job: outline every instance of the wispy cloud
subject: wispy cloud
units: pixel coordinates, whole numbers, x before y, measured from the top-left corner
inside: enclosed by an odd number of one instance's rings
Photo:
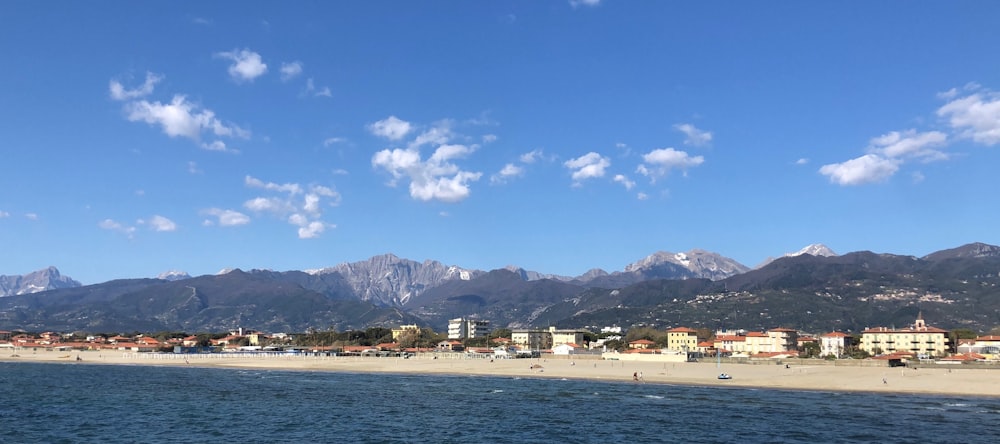
[[[210,208],[202,211],[202,214],[216,218],[215,220],[207,219],[202,224],[208,226],[217,225],[223,227],[237,226],[249,224],[251,220],[250,217],[240,212],[234,210],[214,208]]]
[[[387,118],[367,125],[368,131],[377,136],[385,138],[394,141],[402,139],[413,129],[410,123],[391,115]]]
[[[710,144],[712,140],[712,133],[707,131],[700,130],[691,124],[685,123],[681,124],[675,124],[673,128],[685,134],[686,138],[683,144],[695,146],[706,146]]]
[[[686,152],[669,148],[652,150],[642,156],[644,163],[639,165],[635,171],[648,177],[654,182],[659,179],[667,176],[673,170],[680,170],[685,174],[688,169],[701,165],[704,161],[704,156],[691,156]]]
[[[248,175],[244,178],[246,186],[253,188],[279,193],[279,196],[262,196],[251,199],[244,203],[244,207],[252,211],[260,213],[269,213],[277,217],[285,219],[288,223],[297,227],[297,231],[299,239],[308,239],[317,237],[330,228],[336,228],[334,224],[327,223],[322,220],[323,202],[333,207],[340,204],[341,195],[331,188],[319,185],[304,186],[297,183],[289,183],[281,184],[263,181]]]
[[[884,181],[898,171],[900,162],[898,159],[890,159],[874,154],[867,154],[860,157],[840,163],[824,165],[818,170],[822,174],[828,176],[831,181],[840,185],[857,185]]]
[[[590,152],[582,156],[564,162],[564,166],[572,171],[571,175],[574,186],[581,186],[583,181],[589,179],[603,177],[607,169],[611,164],[610,159],[595,152]]]
[[[10,217],[10,213],[5,211],[0,210],[0,219],[6,218]]]
[[[229,74],[236,82],[251,82],[258,77],[264,75],[267,71],[267,64],[262,61],[262,57],[259,54],[248,49],[236,50],[216,53],[215,57],[228,60],[232,62],[228,69]]]
[[[148,220],[139,219],[138,223],[148,225],[153,231],[160,232],[171,232],[176,231],[177,225],[175,222],[163,216],[155,215]]]
[[[866,155],[840,163],[828,164],[821,167],[819,173],[828,177],[831,182],[841,185],[858,185],[883,182],[896,173],[906,161],[915,159],[927,162],[947,159],[948,155],[938,149],[947,143],[947,135],[937,131],[919,133],[913,129],[902,131],[893,131],[870,140]]]
[[[569,0],[569,4],[574,8],[582,6],[587,6],[591,7],[596,6],[600,4],[601,0]]]
[[[969,87],[978,90],[969,96],[955,98],[947,103],[937,110],[937,115],[946,119],[951,128],[956,131],[959,137],[970,139],[977,143],[990,146],[1000,143],[1000,94],[989,90],[981,89],[977,85]]]
[[[522,167],[512,163],[508,163],[498,172],[490,177],[490,182],[494,184],[500,184],[505,183],[508,179],[524,175],[525,169]]]
[[[625,188],[626,190],[630,190],[637,184],[631,180],[626,176],[621,174],[614,175],[613,181],[617,183],[621,183]]]
[[[142,121],[148,124],[160,126],[163,132],[170,137],[184,137],[196,142],[204,149],[215,151],[236,151],[227,147],[225,143],[217,139],[210,142],[202,142],[202,135],[206,133],[219,137],[249,138],[250,132],[232,124],[227,124],[218,119],[212,110],[203,108],[198,105],[188,101],[184,95],[175,95],[169,104],[156,101],[139,100],[126,103],[124,108],[128,121]]]
[[[305,92],[307,95],[311,95],[315,97],[332,97],[332,92],[329,87],[316,87],[313,78],[308,78],[306,84],[306,88]]]
[[[135,226],[128,226],[109,218],[101,221],[98,224],[99,227],[106,230],[118,232],[126,236],[127,238],[132,239],[136,230]]]
[[[144,83],[133,89],[127,89],[118,81],[113,79],[109,81],[109,92],[112,99],[121,101],[134,99],[144,97],[152,93],[156,84],[163,80],[163,76],[147,71]]]
[[[287,81],[300,75],[303,71],[303,64],[299,61],[290,62],[282,63],[280,70],[281,81]]]

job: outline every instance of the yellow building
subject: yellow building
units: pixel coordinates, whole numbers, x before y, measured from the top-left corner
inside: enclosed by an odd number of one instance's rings
[[[921,315],[919,314],[914,324],[906,328],[896,329],[881,327],[870,328],[863,331],[860,348],[873,355],[900,353],[912,353],[917,357],[942,357],[947,355],[949,342],[948,331],[926,325]]]
[[[410,325],[403,325],[398,328],[392,329],[392,338],[395,342],[400,336],[409,331],[415,331],[419,332],[419,327],[415,324]]]
[[[694,352],[698,351],[698,341],[697,331],[693,329],[685,327],[679,327],[667,330],[667,349],[682,352]]]

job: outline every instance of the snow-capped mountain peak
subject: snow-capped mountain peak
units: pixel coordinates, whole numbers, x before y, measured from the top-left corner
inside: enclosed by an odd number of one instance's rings
[[[828,257],[837,256],[837,254],[829,248],[821,243],[811,244],[793,253],[786,253],[783,257],[792,257],[807,254],[814,256],[821,256]]]

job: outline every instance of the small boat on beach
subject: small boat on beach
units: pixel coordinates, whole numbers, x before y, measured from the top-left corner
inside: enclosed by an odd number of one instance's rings
[[[718,377],[718,379],[723,380],[727,380],[732,379],[732,376],[726,373],[721,373]]]

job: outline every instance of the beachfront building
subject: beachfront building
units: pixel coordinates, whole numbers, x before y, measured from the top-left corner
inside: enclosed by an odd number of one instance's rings
[[[629,350],[630,349],[640,350],[653,349],[656,344],[654,341],[647,339],[641,339],[633,341],[628,343]]]
[[[993,361],[1000,360],[1000,336],[980,336],[973,340],[960,340],[960,344],[957,349],[958,353],[963,354],[977,354],[983,356],[984,359]]]
[[[853,344],[854,338],[846,333],[833,331],[820,336],[820,356],[833,356],[839,358],[841,357],[846,349]]]
[[[476,338],[488,336],[490,329],[490,322],[486,320],[482,320],[463,318],[449,319],[448,330],[448,339],[463,339]]]
[[[798,333],[795,329],[781,328],[775,328],[767,331],[771,349],[767,352],[777,352],[798,351]]]
[[[947,355],[949,342],[947,331],[927,325],[919,313],[915,323],[906,328],[897,329],[882,327],[867,328],[862,332],[861,349],[873,355],[901,353],[912,353],[919,357],[942,357]]]
[[[740,354],[747,354],[746,340],[747,336],[737,335],[717,335],[714,341],[714,348],[723,355]]]
[[[512,332],[511,343],[518,348],[524,350],[538,350],[549,349],[552,345],[552,336],[547,330],[527,329],[514,329]]]
[[[571,330],[557,329],[554,327],[550,327],[549,332],[551,336],[551,342],[552,346],[563,344],[584,344],[584,335],[586,332],[579,330]]]
[[[697,331],[693,329],[685,327],[677,327],[667,331],[667,349],[685,353],[698,351],[698,346],[699,340]]]
[[[419,333],[420,329],[415,323],[410,325],[402,325],[398,328],[392,328],[392,338],[395,342],[401,336],[405,333],[415,331]]]

